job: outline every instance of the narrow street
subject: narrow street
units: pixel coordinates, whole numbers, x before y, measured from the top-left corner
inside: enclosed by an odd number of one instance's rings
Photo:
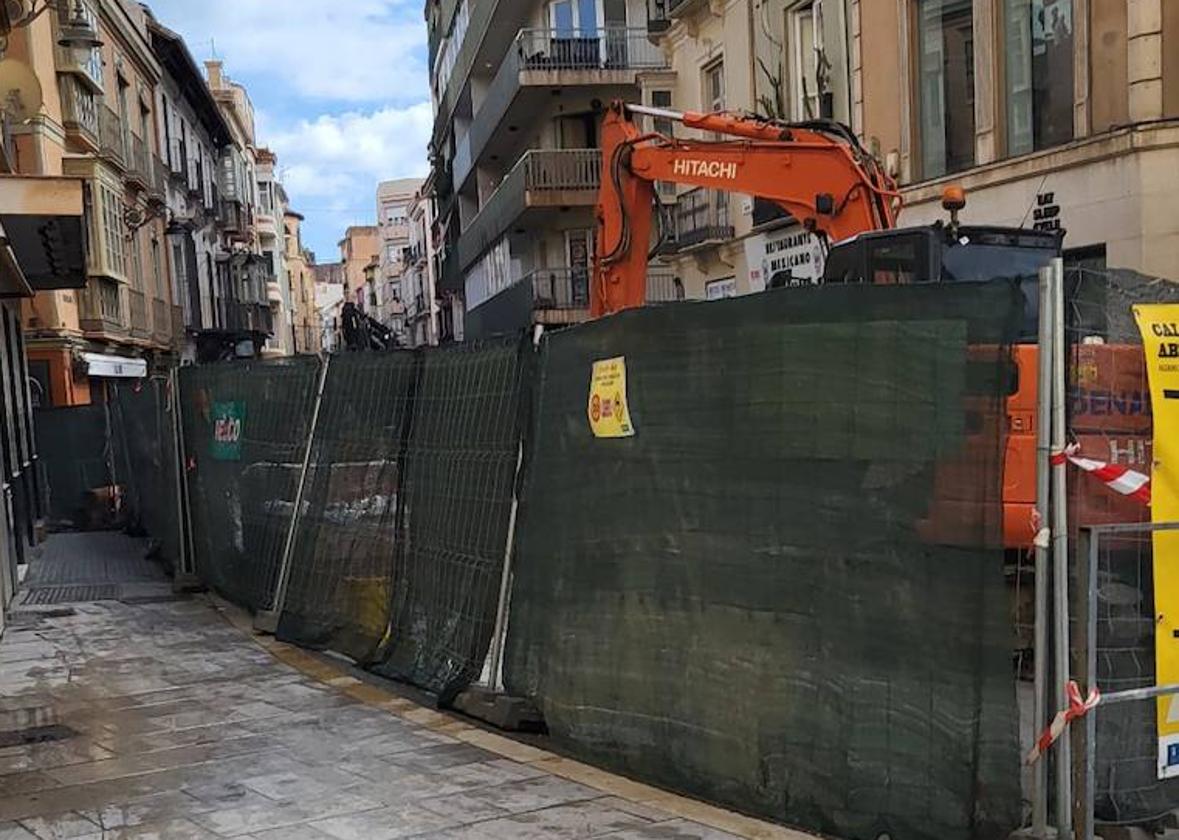
[[[661,792],[506,739],[407,701],[318,657],[268,639],[264,646],[245,630],[244,618],[204,597],[176,597],[141,556],[145,544],[118,534],[52,536],[31,572],[0,650],[0,840],[75,838],[153,838],[177,840],[230,837],[276,840],[422,838],[675,838],[796,837],[800,835]],[[727,820],[741,833],[727,833],[676,815],[691,810],[713,824]],[[113,600],[68,602],[86,592]]]

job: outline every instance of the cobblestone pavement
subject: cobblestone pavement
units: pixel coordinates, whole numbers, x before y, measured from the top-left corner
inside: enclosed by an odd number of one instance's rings
[[[204,598],[166,602],[104,602],[20,610],[0,646],[0,840],[67,838],[155,838],[171,840],[235,837],[262,840],[385,840],[389,838],[663,838],[802,837],[775,827],[732,834],[685,818],[685,812],[717,827],[726,813],[625,780],[501,737],[410,702],[353,677],[307,653],[272,641],[257,643]],[[10,745],[17,733],[49,739],[39,743]],[[728,813],[735,825],[765,826]]]

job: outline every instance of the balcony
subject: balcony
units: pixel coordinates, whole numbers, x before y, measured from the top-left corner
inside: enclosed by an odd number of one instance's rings
[[[720,244],[733,239],[735,235],[735,227],[730,223],[729,194],[704,188],[696,188],[680,195],[675,207],[675,240],[671,247],[673,251],[684,252]]]
[[[151,333],[149,328],[147,310],[146,295],[140,291],[129,289],[128,294],[130,305],[130,325],[132,337],[146,339],[150,338]]]
[[[185,321],[183,307],[173,305],[169,307],[169,311],[171,322],[171,328],[174,345],[178,348],[182,346],[185,338]]]
[[[125,157],[126,178],[131,185],[141,190],[162,196],[165,188],[163,165],[150,150],[146,142],[135,134],[130,134]]]
[[[276,278],[270,277],[266,283],[267,300],[271,303],[280,304],[283,302],[281,288],[279,283]]]
[[[157,298],[152,299],[152,330],[153,338],[158,344],[166,346],[172,344],[173,332],[170,308],[167,301]]]
[[[252,221],[250,209],[235,199],[221,199],[219,217],[223,230],[233,238],[248,238],[249,230]]]
[[[460,236],[455,251],[459,269],[464,271],[490,247],[528,211],[576,206],[592,207],[596,202],[601,176],[601,151],[594,149],[573,150],[528,150],[504,178]]]
[[[104,105],[97,105],[98,116],[100,155],[113,164],[121,168],[126,165],[126,141],[121,120],[113,110]]]
[[[524,29],[519,31],[490,85],[466,135],[457,142],[453,168],[455,188],[460,188],[469,178],[478,162],[493,155],[507,157],[520,137],[513,127],[530,124],[534,115],[543,110],[554,89],[571,98],[578,95],[577,88],[595,88],[581,93],[604,101],[633,94],[639,71],[669,69],[663,51],[648,40],[646,29],[605,28],[588,35],[569,35],[550,29]],[[499,130],[506,123],[508,131]]]
[[[537,270],[526,275],[505,288],[496,292],[468,312],[468,326],[471,331],[470,338],[479,338],[501,333],[518,331],[532,324],[544,324],[548,326],[564,326],[586,321],[589,316],[590,271],[588,267],[578,268],[561,267]],[[661,304],[683,299],[683,289],[670,272],[652,272],[647,276],[647,304]]]
[[[79,292],[79,312],[80,328],[88,337],[121,336],[126,335],[127,327],[122,302],[122,286],[115,281],[100,277],[91,277],[86,288]]]
[[[59,79],[63,113],[63,125],[67,142],[72,150],[87,154],[98,153],[100,148],[99,133],[99,106],[93,92],[74,75],[61,75]]]

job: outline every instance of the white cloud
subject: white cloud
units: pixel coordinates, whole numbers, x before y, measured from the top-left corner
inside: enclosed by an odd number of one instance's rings
[[[302,120],[287,128],[275,126],[265,134],[265,141],[278,155],[280,172],[295,209],[306,214],[309,241],[323,260],[331,257],[330,247],[349,224],[375,224],[375,191],[377,182],[400,177],[424,176],[429,169],[426,148],[433,122],[430,103],[421,103],[404,108],[388,107],[367,113],[351,112]]]
[[[226,59],[229,75],[269,78],[301,97],[349,102],[416,101],[429,97],[426,61],[426,30],[421,3],[380,0],[212,0],[148,0],[155,14],[164,24],[182,33],[197,60],[207,59],[213,51]]]
[[[279,155],[279,170],[295,209],[305,214],[304,236],[321,260],[335,259],[335,244],[348,225],[375,223],[375,189],[379,180],[424,175],[428,171],[427,145],[432,123],[426,63],[427,35],[420,0],[147,0],[158,20],[182,35],[199,63],[215,54],[224,61],[226,74],[245,84],[256,107],[257,143],[270,147]]]

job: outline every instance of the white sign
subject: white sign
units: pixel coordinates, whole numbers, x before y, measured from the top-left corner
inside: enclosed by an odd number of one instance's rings
[[[757,292],[776,285],[801,285],[818,283],[824,271],[825,254],[818,238],[798,225],[788,227],[746,238],[745,245],[750,291]]]

